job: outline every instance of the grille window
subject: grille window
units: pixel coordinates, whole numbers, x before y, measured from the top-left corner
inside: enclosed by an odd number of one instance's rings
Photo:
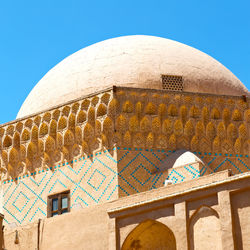
[[[183,91],[183,81],[182,76],[168,75],[162,75],[162,85],[163,89],[177,91]]]

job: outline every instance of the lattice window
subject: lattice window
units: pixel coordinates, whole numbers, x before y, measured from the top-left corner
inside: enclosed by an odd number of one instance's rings
[[[163,89],[177,91],[183,91],[183,81],[182,76],[170,75],[162,75],[162,85]]]

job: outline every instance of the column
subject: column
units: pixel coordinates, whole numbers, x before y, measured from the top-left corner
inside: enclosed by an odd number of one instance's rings
[[[116,246],[120,243],[117,242],[116,229],[116,218],[109,218],[109,250],[116,250],[120,248]]]
[[[234,249],[234,245],[232,227],[232,215],[230,198],[230,194],[228,190],[224,190],[219,192],[218,193],[218,201],[220,209],[220,214],[219,212],[220,217],[221,229],[222,240],[222,244],[223,250],[227,250]]]
[[[175,230],[175,234],[177,246],[177,249],[187,250],[188,248],[187,226],[186,205],[186,202],[184,201],[180,203],[176,203],[174,206],[175,210],[175,222],[177,226],[177,230]]]

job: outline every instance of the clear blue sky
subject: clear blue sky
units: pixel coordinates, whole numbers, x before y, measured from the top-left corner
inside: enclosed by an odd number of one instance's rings
[[[228,68],[250,89],[250,0],[210,0],[206,1],[202,0],[163,0],[159,1],[137,0],[116,1],[110,0],[102,1],[88,0],[31,0],[6,0],[0,2],[0,81],[1,87],[0,110],[0,124],[13,120],[26,97],[34,86],[46,73],[50,69],[67,56],[86,46],[109,38],[126,35],[141,34],[159,36],[176,40],[201,50],[218,60]]]

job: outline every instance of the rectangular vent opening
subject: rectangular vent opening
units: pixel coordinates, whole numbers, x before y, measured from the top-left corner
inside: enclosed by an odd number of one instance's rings
[[[162,75],[162,88],[166,90],[179,91],[183,91],[183,80],[182,76],[170,75]]]

